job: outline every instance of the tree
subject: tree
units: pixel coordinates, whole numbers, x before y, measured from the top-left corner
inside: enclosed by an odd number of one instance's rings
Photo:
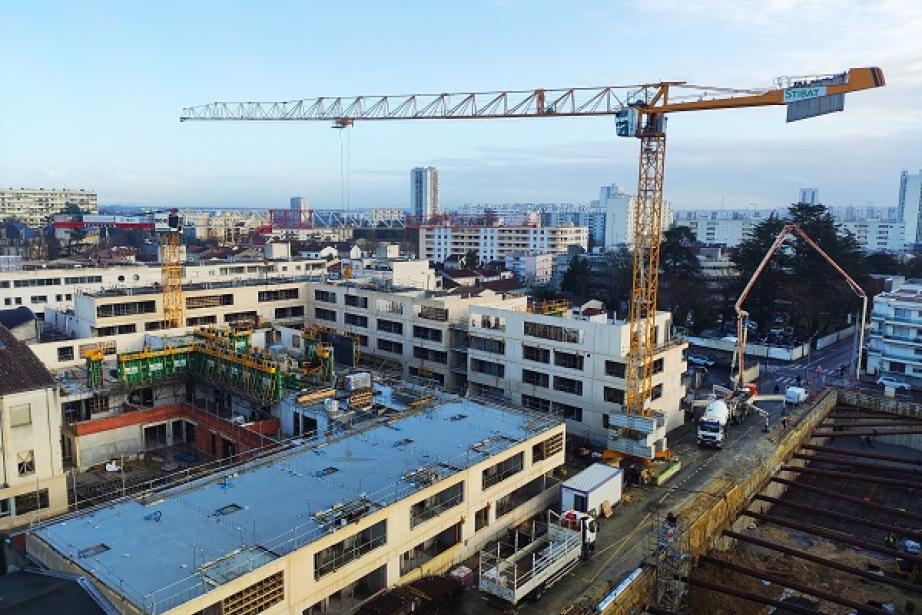
[[[580,256],[574,256],[570,262],[569,266],[562,279],[561,289],[569,293],[576,303],[583,303],[589,295],[590,289],[591,268],[587,259]]]
[[[675,323],[681,325],[692,325],[697,328],[702,322],[715,320],[712,311],[707,304],[706,284],[695,249],[697,242],[696,237],[688,227],[676,226],[664,232],[661,247],[658,308],[671,311]]]
[[[62,213],[68,215],[81,215],[85,213],[77,204],[72,202],[65,203],[64,209]]]
[[[463,268],[468,269],[476,269],[479,265],[479,252],[475,249],[471,249],[466,252],[461,262]]]
[[[774,306],[780,302],[790,306],[787,316],[801,335],[826,332],[844,324],[848,314],[855,311],[855,298],[853,292],[825,260],[801,238],[795,234],[773,258],[747,299],[746,308],[758,324],[767,325],[774,317],[781,316]],[[860,284],[867,285],[865,256],[853,234],[840,229],[826,207],[820,204],[796,203],[790,206],[785,218],[772,217],[757,225],[749,238],[741,244],[734,258],[735,265],[740,274],[739,289],[748,281],[767,252],[777,235],[786,223],[795,223],[846,272]]]
[[[895,255],[882,252],[868,254],[865,258],[865,269],[868,273],[879,274],[902,274],[906,268]]]

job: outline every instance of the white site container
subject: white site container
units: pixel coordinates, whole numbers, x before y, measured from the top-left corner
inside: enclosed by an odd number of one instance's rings
[[[596,463],[562,483],[560,489],[561,513],[571,510],[588,513],[598,516],[602,502],[608,501],[611,506],[615,506],[621,499],[623,476],[621,469],[602,464]]]

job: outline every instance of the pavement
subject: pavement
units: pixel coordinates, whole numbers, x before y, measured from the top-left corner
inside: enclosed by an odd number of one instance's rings
[[[627,501],[618,506],[613,517],[601,520],[596,550],[591,560],[583,562],[545,593],[538,602],[520,605],[515,612],[524,615],[549,615],[559,613],[565,608],[578,603],[596,604],[586,597],[600,598],[642,563],[648,552],[656,511],[663,516],[671,510],[677,510],[701,493],[703,488],[715,477],[727,475],[740,478],[751,470],[758,451],[757,443],[779,433],[781,416],[781,403],[764,403],[771,416],[772,429],[769,435],[763,432],[763,421],[756,415],[750,415],[741,425],[730,427],[727,446],[721,450],[698,448],[695,439],[695,425],[690,421],[669,433],[669,444],[674,456],[682,461],[683,466],[680,472],[664,486],[631,487],[625,491]],[[490,612],[479,592],[469,589],[455,613],[472,615]]]

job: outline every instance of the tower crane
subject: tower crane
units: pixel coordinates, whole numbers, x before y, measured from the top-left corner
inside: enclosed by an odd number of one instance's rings
[[[81,215],[56,215],[52,225],[54,229],[72,229],[115,228],[131,230],[153,231],[159,238],[161,257],[161,290],[163,301],[163,315],[166,326],[172,328],[184,326],[184,306],[182,290],[182,265],[181,238],[182,220],[176,208],[171,209],[124,216],[80,214]]]
[[[637,193],[634,202],[632,289],[629,304],[629,342],[623,415],[613,414],[608,447],[620,453],[649,459],[667,452],[664,422],[650,407],[656,339],[655,329],[662,220],[667,115],[680,112],[785,105],[789,122],[843,110],[845,93],[884,86],[884,76],[880,68],[853,68],[838,74],[782,79],[768,89],[741,89],[701,86],[675,80],[624,86],[456,93],[330,97],[272,102],[216,102],[183,109],[179,121],[331,121],[336,126],[352,126],[355,122],[401,120],[461,120],[614,116],[617,136],[640,139],[640,150]]]

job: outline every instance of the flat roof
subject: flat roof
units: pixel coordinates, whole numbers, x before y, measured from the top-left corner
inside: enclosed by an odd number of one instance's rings
[[[339,519],[356,510],[359,515],[371,513],[502,452],[560,423],[552,419],[461,400],[446,402],[405,418],[379,421],[375,426],[328,443],[310,443],[204,479],[140,499],[132,499],[42,524],[31,531],[58,552],[143,608],[161,613],[218,586],[304,546],[338,529]],[[343,537],[355,532],[346,524]]]
[[[282,277],[274,277],[258,279],[238,279],[226,281],[183,283],[182,287],[183,291],[212,290],[254,286],[274,286],[292,283],[301,283],[309,281],[318,281],[322,275],[306,275]],[[160,295],[163,289],[159,286],[144,286],[142,287],[123,287],[111,288],[99,291],[82,293],[94,297],[119,297],[152,294]]]

